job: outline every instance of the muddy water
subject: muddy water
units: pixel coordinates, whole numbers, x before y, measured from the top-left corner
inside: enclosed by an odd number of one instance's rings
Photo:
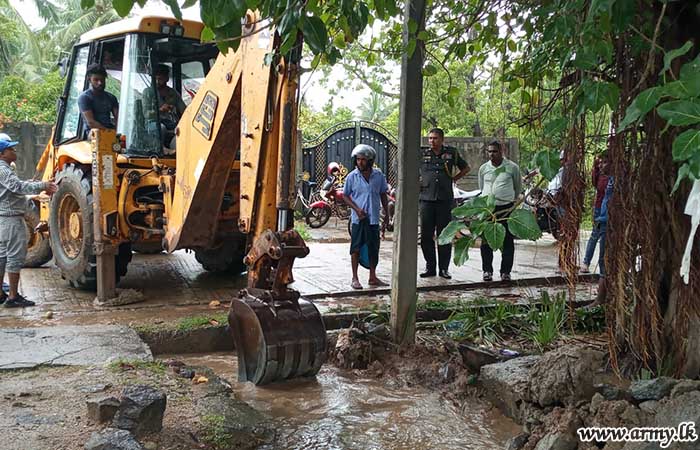
[[[314,380],[295,380],[282,384],[257,388],[250,383],[232,383],[233,391],[244,401],[275,418],[280,425],[280,443],[286,448],[323,449],[482,449],[502,449],[508,438],[517,434],[520,428],[488,405],[476,399],[461,412],[434,392],[418,388],[389,388],[382,382],[372,379],[359,378],[326,365]],[[188,364],[208,366],[221,376],[232,382],[236,379],[236,357],[229,352],[204,355],[170,355]]]

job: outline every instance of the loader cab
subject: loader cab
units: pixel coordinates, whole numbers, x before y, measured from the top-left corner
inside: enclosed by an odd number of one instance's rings
[[[122,21],[99,28],[83,36],[80,43],[75,46],[69,63],[64,91],[59,103],[54,145],[86,139],[89,131],[78,107],[78,97],[90,86],[86,76],[87,67],[93,64],[101,64],[107,72],[106,90],[116,96],[119,102],[118,123],[115,124],[117,133],[122,135],[123,152],[128,156],[139,157],[174,157],[174,130],[163,126],[165,119],[160,111],[161,98],[158,93],[154,72],[158,65],[166,65],[170,71],[168,86],[176,91],[185,105],[189,105],[218,55],[218,50],[214,44],[200,43],[201,24],[190,22],[183,23],[159,18],[144,18],[136,20]],[[121,33],[115,26],[123,28]]]

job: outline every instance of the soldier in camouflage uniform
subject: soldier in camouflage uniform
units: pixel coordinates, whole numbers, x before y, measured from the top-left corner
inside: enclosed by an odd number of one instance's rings
[[[438,127],[430,130],[428,138],[429,147],[422,149],[420,202],[421,218],[421,247],[426,264],[425,271],[419,275],[421,278],[436,276],[435,235],[439,236],[443,229],[450,221],[454,201],[452,184],[467,174],[470,169],[467,163],[460,155],[456,148],[444,146],[444,131]],[[437,263],[440,277],[450,280],[449,266],[451,255],[451,244],[438,246],[438,254]],[[452,176],[455,166],[460,170],[456,175]]]

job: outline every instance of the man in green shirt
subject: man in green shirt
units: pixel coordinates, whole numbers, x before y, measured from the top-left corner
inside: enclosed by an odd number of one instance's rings
[[[489,160],[480,167],[478,175],[479,187],[483,196],[495,195],[495,213],[499,220],[504,225],[506,232],[502,252],[502,258],[500,270],[501,280],[510,282],[514,256],[514,239],[508,228],[507,219],[514,206],[515,201],[521,193],[522,183],[519,166],[504,157],[502,146],[498,141],[493,141],[488,146],[487,152]],[[481,252],[483,275],[483,281],[493,281],[493,250],[482,236]]]

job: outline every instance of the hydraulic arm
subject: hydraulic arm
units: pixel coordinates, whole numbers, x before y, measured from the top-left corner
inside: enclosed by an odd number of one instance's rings
[[[290,54],[265,64],[266,54],[271,54],[280,42],[275,33],[250,12],[238,51],[220,55],[180,121],[177,131],[177,172],[174,182],[163,182],[161,188],[172,193],[166,234],[164,247],[171,252],[177,249],[210,246],[216,237],[219,213],[232,169],[240,151],[240,177],[238,230],[248,236],[248,252],[244,260],[248,268],[248,284],[231,303],[229,321],[239,360],[239,379],[261,384],[289,378],[316,374],[323,363],[326,344],[325,329],[320,314],[313,304],[300,298],[299,293],[287,286],[293,281],[292,270],[295,257],[305,257],[310,251],[293,227],[292,201],[298,107],[299,56],[301,51],[301,38]]]

